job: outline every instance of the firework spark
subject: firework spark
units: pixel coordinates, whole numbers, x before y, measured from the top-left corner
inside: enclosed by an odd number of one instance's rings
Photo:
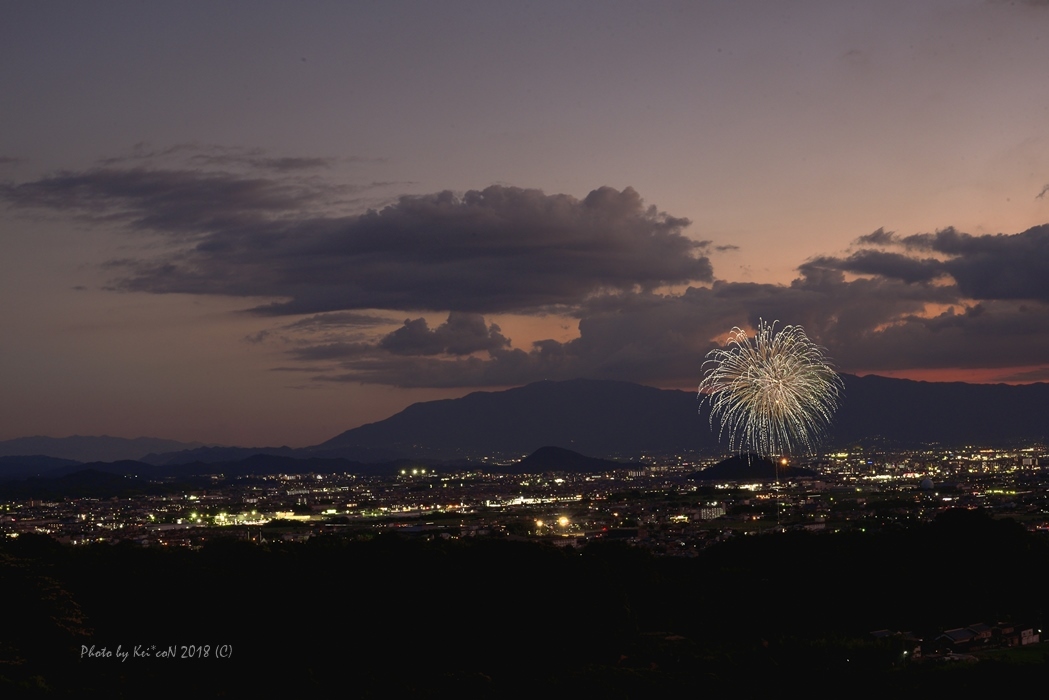
[[[775,321],[770,326],[760,319],[755,336],[752,340],[743,329],[734,328],[726,347],[711,350],[703,364],[704,376],[699,387],[700,395],[710,406],[711,428],[716,418],[720,423],[719,437],[723,439],[727,432],[730,449],[741,453],[745,450],[763,456],[788,454],[800,446],[810,453],[821,432],[828,426],[843,389],[842,381],[825,359],[822,349],[811,341],[800,326],[788,325],[777,331]]]

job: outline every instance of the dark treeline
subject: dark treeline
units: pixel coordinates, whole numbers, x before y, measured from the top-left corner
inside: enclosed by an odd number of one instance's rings
[[[885,690],[999,687],[1045,674],[1046,663],[1018,666],[988,660],[954,666],[903,663],[901,638],[874,641],[872,629],[910,630],[927,639],[946,628],[1008,620],[1042,626],[1049,542],[1009,520],[994,520],[979,511],[951,511],[932,523],[893,532],[834,534],[795,533],[742,537],[711,547],[694,560],[655,556],[625,545],[597,544],[578,550],[496,539],[425,541],[393,537],[322,536],[301,544],[216,541],[198,551],[116,546],[67,547],[41,536],[7,540],[0,549],[0,586],[6,610],[0,640],[0,695],[141,697],[158,689],[215,696],[333,691],[352,697],[527,696],[546,691],[621,698],[699,691],[758,693],[793,684],[841,689],[856,683]],[[208,659],[82,658],[83,646],[124,650],[209,645]],[[232,658],[214,659],[215,647],[232,644]]]

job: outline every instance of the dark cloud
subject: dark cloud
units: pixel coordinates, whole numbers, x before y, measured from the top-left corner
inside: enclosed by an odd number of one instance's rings
[[[300,360],[332,359],[330,371],[320,374],[319,379],[415,386],[509,386],[537,380],[582,377],[620,379],[670,386],[684,386],[700,381],[702,357],[734,326],[755,326],[759,317],[803,326],[819,342],[827,346],[844,369],[862,369],[852,362],[866,343],[877,342],[882,329],[921,313],[930,299],[948,303],[958,296],[954,287],[916,287],[897,280],[865,279],[846,282],[840,271],[816,270],[789,286],[718,282],[709,287],[691,287],[678,296],[636,292],[595,296],[579,309],[579,337],[566,343],[548,339],[533,343],[529,349],[516,349],[501,341],[482,348],[480,344],[484,321],[478,317],[471,320],[478,343],[469,349],[487,350],[487,355],[452,358],[420,320],[406,322],[405,326],[381,341],[368,343],[324,344],[294,351]],[[391,352],[388,338],[400,332],[413,354]],[[950,359],[941,347],[942,359]]]
[[[329,342],[302,346],[287,352],[294,360],[312,362],[317,361],[336,360],[348,363],[352,363],[353,358],[360,358],[371,357],[377,355],[377,349],[373,343],[367,342]]]
[[[196,143],[184,143],[162,148],[157,148],[146,142],[139,142],[133,145],[130,152],[120,155],[101,158],[96,161],[97,166],[108,167],[131,162],[153,161],[181,153],[215,149],[220,149],[224,147],[203,145]]]
[[[333,158],[307,157],[284,157],[276,158],[257,155],[232,154],[224,153],[219,155],[207,154],[199,154],[192,157],[191,161],[198,164],[212,166],[216,165],[229,166],[244,165],[252,168],[272,170],[282,172],[328,168],[337,161]]]
[[[931,317],[913,315],[903,317],[892,324],[869,334],[864,339],[844,339],[837,349],[850,366],[870,371],[906,369],[1015,367],[1042,364],[1049,355],[1049,309],[1045,304],[1020,304],[1009,301],[989,301],[956,311],[954,307]]]
[[[802,265],[800,269],[804,270],[821,267],[863,274],[879,275],[904,281],[910,283],[927,283],[943,276],[946,272],[941,261],[934,259],[917,259],[902,254],[871,250],[861,250],[846,258],[818,257]]]
[[[396,355],[434,355],[443,354],[463,356],[483,351],[493,353],[509,347],[510,341],[501,334],[501,329],[495,324],[487,325],[482,315],[452,311],[447,321],[431,331],[425,319],[405,320],[403,326],[382,338],[377,347]]]
[[[325,372],[327,368],[320,366],[298,365],[294,365],[292,366],[281,366],[270,368],[269,371],[276,372],[303,373],[316,374]]]
[[[319,314],[304,318],[284,326],[285,330],[312,331],[355,327],[370,327],[395,324],[400,322],[394,318],[351,312],[334,312],[323,314]]]
[[[304,187],[292,183],[263,178],[246,178],[223,173],[207,173],[189,170],[97,169],[85,172],[63,172],[32,182],[0,187],[0,196],[12,206],[72,213],[95,221],[124,222],[135,228],[174,236],[191,237],[208,236],[216,231],[223,231],[226,238],[247,235],[260,226],[272,226],[274,217],[324,204],[332,194],[332,189],[318,186]]]
[[[384,209],[353,218],[306,223],[290,235],[274,237],[266,250],[234,241],[220,257],[195,253],[174,274],[146,272],[127,280],[135,288],[192,291],[217,268],[240,282],[220,293],[291,297],[289,301],[258,309],[263,313],[280,314],[358,308],[454,310],[478,313],[521,312],[578,304],[590,295],[610,290],[643,289],[712,278],[710,260],[698,254],[702,246],[682,235],[689,221],[671,217],[645,206],[635,191],[600,188],[581,201],[566,195],[547,195],[537,190],[494,186],[459,197],[449,192],[417,197],[404,197]]]
[[[348,162],[371,160],[360,158],[304,157],[300,156],[286,157],[270,155],[266,149],[235,147],[189,142],[161,148],[155,147],[145,142],[141,142],[134,145],[129,153],[117,156],[102,158],[96,161],[98,165],[107,168],[132,162],[141,164],[148,163],[154,167],[169,167],[172,162],[181,162],[194,168],[218,166],[227,169],[259,169],[280,172],[326,169],[341,161]]]
[[[16,165],[22,162],[22,159],[16,157],[4,156],[0,156],[0,165]]]
[[[803,326],[844,371],[1043,366],[1049,350],[1049,224],[1014,235],[970,235],[951,228],[906,237],[882,228],[858,238],[846,256],[816,256],[799,267],[799,277],[788,285],[715,281],[706,252],[736,249],[684,236],[690,221],[658,211],[631,189],[598,188],[583,199],[500,185],[477,191],[405,197],[352,217],[336,206],[364,188],[329,184],[312,173],[326,164],[305,159],[276,159],[260,151],[190,147],[160,152],[142,146],[133,165],[177,157],[240,170],[109,166],[0,187],[0,196],[9,206],[63,213],[155,235],[166,243],[145,257],[108,261],[113,288],[152,293],[214,294],[254,299],[255,314],[290,317],[245,339],[270,346],[290,360],[282,369],[308,372],[317,379],[421,387],[512,386],[540,379],[611,378],[669,386],[699,384],[703,356],[734,326],[755,326],[759,318]],[[551,313],[578,320],[579,337],[566,342],[550,339],[516,345],[485,315]],[[445,321],[432,328],[419,312],[448,313]],[[657,295],[656,290],[689,284],[683,293]]]
[[[1046,184],[1039,193],[1040,194],[1036,195],[1036,199],[1040,199],[1045,197],[1046,193],[1049,192],[1049,184]]]
[[[1039,8],[1049,8],[1049,0],[988,0],[988,4],[1003,5],[1007,4],[1014,7],[1018,5]]]
[[[707,246],[682,234],[690,222],[647,207],[633,189],[598,188],[583,199],[499,185],[458,196],[450,192],[403,197],[381,210],[343,217],[315,215],[339,193],[332,187],[294,179],[237,176],[222,172],[105,168],[84,172],[65,172],[40,180],[0,189],[0,196],[13,206],[68,212],[97,221],[114,221],[167,236],[179,249],[163,257],[113,262],[112,268],[125,270],[112,287],[139,292],[205,294],[284,299],[258,308],[260,314],[281,315],[372,309],[490,312],[522,312],[577,305],[593,294],[712,280],[711,262],[700,253]]]
[[[819,289],[807,288],[804,283],[790,287],[720,283],[710,289],[694,288],[681,297],[635,294],[619,299],[618,309],[606,298],[608,309],[585,316],[579,323],[580,337],[564,343],[553,340],[538,341],[527,350],[504,347],[490,349],[488,355],[451,358],[430,353],[438,347],[418,347],[415,355],[395,355],[372,343],[320,346],[295,352],[298,360],[333,360],[327,371],[316,374],[320,380],[374,383],[413,387],[509,386],[540,380],[582,377],[626,380],[665,386],[698,385],[703,356],[736,325],[753,327],[759,317],[803,326],[814,341],[824,346],[838,370],[856,372],[908,369],[1015,367],[1041,364],[1049,354],[1049,309],[1043,305],[1023,307],[1012,302],[990,302],[979,306],[951,308],[929,318],[919,314],[925,307],[921,302],[896,294],[905,283],[864,280]]]
[[[1049,225],[1042,225],[1017,234],[1009,235],[1003,234],[974,236],[949,228],[930,234],[919,234],[902,239],[903,244],[912,249],[930,251],[947,256],[941,267],[954,278],[963,294],[975,299],[1025,299],[1049,301]]]
[[[856,242],[862,245],[892,245],[897,243],[895,233],[891,231],[886,231],[882,228],[879,228],[873,232],[859,237]]]
[[[719,252],[723,252],[739,250],[740,246],[729,244],[715,246],[714,249]]]
[[[678,296],[631,291],[592,297],[575,310],[579,321],[579,337],[569,341],[541,340],[524,349],[512,348],[509,341],[482,347],[483,318],[472,318],[477,353],[453,357],[419,318],[394,332],[405,339],[405,352],[394,354],[389,340],[312,348],[297,355],[305,360],[330,359],[330,365],[315,378],[326,381],[348,381],[420,387],[511,386],[541,379],[583,377],[621,379],[666,386],[687,386],[700,381],[702,357],[735,326],[755,326],[759,318],[803,326],[813,340],[826,348],[831,359],[841,371],[860,372],[908,369],[999,368],[1038,366],[1049,356],[1049,304],[1008,300],[968,301],[957,285],[948,284],[916,284],[880,274],[848,280],[841,269],[806,265],[800,277],[789,286],[715,281],[710,287],[690,287]]]
[[[801,269],[821,268],[876,275],[898,279],[911,283],[928,284],[946,275],[953,278],[962,296],[977,300],[1008,299],[1049,301],[1049,225],[1041,225],[1018,234],[971,235],[949,227],[936,232],[901,237],[881,229],[857,239],[859,245],[893,246],[903,252],[891,252],[864,248],[844,258],[832,257],[819,257],[805,263]],[[938,257],[920,257],[924,254]]]

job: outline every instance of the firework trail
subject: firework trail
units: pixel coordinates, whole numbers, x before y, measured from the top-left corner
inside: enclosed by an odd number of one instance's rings
[[[730,449],[740,453],[747,451],[764,456],[788,454],[799,446],[811,453],[820,434],[829,424],[843,390],[842,381],[825,359],[822,349],[811,341],[800,326],[787,325],[777,332],[774,321],[770,326],[760,319],[755,336],[752,340],[743,329],[734,328],[726,347],[710,350],[703,364],[704,376],[699,387],[700,397],[710,404],[711,428],[716,418],[720,424],[719,438],[723,439],[727,432]]]

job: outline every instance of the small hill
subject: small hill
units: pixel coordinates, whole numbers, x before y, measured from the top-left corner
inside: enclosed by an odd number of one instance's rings
[[[297,450],[286,446],[278,447],[220,447],[202,447],[174,452],[158,453],[151,453],[142,457],[140,461],[157,466],[168,466],[188,464],[199,462],[205,464],[224,462],[231,462],[248,458],[258,455],[271,455],[289,457],[297,455]]]
[[[696,481],[769,481],[818,476],[818,473],[812,470],[798,467],[778,465],[770,459],[753,455],[740,455],[728,458],[706,469],[689,474],[688,479]]]
[[[45,475],[52,471],[68,467],[74,467],[80,464],[78,461],[51,457],[42,455],[15,455],[0,457],[0,479],[18,479],[33,476]]]
[[[614,470],[628,468],[631,464],[616,461],[589,457],[574,451],[554,446],[546,446],[540,448],[517,463],[508,468],[506,472],[518,474],[553,472],[586,473],[601,473]]]

